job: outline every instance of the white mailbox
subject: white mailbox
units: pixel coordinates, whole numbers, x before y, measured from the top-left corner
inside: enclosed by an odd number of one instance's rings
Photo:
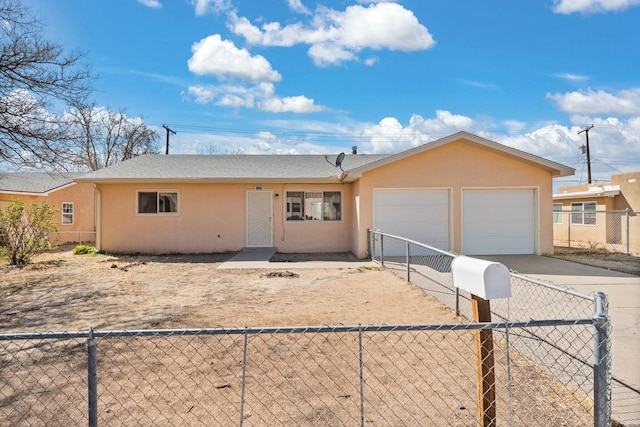
[[[452,262],[451,267],[455,286],[487,300],[499,298],[507,298],[511,296],[510,277],[509,271],[503,264],[495,262],[464,256],[458,256]]]

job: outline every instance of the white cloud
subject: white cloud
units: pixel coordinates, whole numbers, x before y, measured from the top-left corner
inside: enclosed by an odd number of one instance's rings
[[[221,85],[213,87],[193,86],[189,87],[188,92],[198,103],[205,104],[209,103],[220,106],[236,108],[256,108],[263,111],[275,113],[282,113],[289,112],[305,114],[326,110],[326,107],[315,104],[314,100],[301,95],[281,98],[275,95],[275,89],[272,83],[263,82],[257,85],[248,87],[239,85]]]
[[[358,57],[353,52],[335,45],[321,44],[315,44],[310,47],[308,51],[309,56],[311,56],[315,64],[322,67],[341,63],[347,61],[354,60]]]
[[[308,15],[312,14],[311,13],[311,12],[307,7],[303,5],[301,0],[287,0],[288,5],[291,10],[297,13]]]
[[[466,85],[483,89],[496,89],[500,88],[497,85],[489,83],[485,83],[476,81],[468,80],[459,80],[461,83]]]
[[[209,14],[218,14],[224,12],[232,8],[230,0],[191,0],[192,5],[194,6],[196,15],[199,16],[203,16]]]
[[[554,12],[562,14],[569,14],[578,12],[583,14],[617,11],[623,10],[636,5],[640,5],[640,0],[554,0]]]
[[[280,113],[284,112],[305,113],[317,112],[323,110],[324,108],[315,104],[314,100],[301,95],[302,96],[296,96],[280,98],[272,97],[265,100],[259,104],[261,110],[271,112]]]
[[[379,62],[379,58],[375,56],[373,56],[364,60],[364,64],[368,66],[370,66],[374,65]]]
[[[139,3],[147,7],[154,8],[160,8],[162,7],[162,3],[158,0],[138,0]]]
[[[602,90],[595,91],[589,88],[585,91],[575,91],[562,94],[558,93],[545,95],[548,98],[555,102],[559,109],[570,114],[596,115],[601,114],[640,115],[640,88],[635,88],[622,90],[614,94],[609,93]]]
[[[558,78],[575,82],[586,81],[590,79],[590,77],[588,76],[581,75],[569,73],[555,73],[557,74],[553,74],[553,76]]]
[[[217,95],[217,91],[212,88],[208,88],[197,86],[190,86],[188,89],[189,94],[191,94],[195,99],[197,103],[204,104],[208,103],[215,99]]]
[[[192,47],[193,56],[188,60],[189,71],[199,75],[214,75],[220,78],[228,76],[255,81],[278,81],[282,78],[277,71],[273,70],[269,62],[261,55],[252,56],[246,49],[238,49],[230,40],[222,40],[220,35],[214,34],[196,43]]]
[[[288,47],[298,44],[310,44],[308,53],[317,65],[323,66],[340,64],[345,61],[357,59],[357,54],[364,49],[411,51],[424,50],[432,47],[436,44],[427,28],[420,24],[414,13],[395,3],[373,3],[366,7],[358,5],[349,6],[343,11],[338,11],[324,7],[318,7],[312,19],[307,25],[300,23],[289,24],[283,27],[277,22],[264,23],[261,28],[254,25],[245,17],[239,17],[234,13],[229,14],[229,28],[233,32],[244,37],[249,43],[266,46],[279,46]]]

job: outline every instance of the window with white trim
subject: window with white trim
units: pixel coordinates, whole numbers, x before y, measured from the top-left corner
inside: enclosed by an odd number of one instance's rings
[[[563,222],[563,215],[562,210],[563,212],[563,204],[561,203],[553,203],[553,223],[556,224],[562,224]]]
[[[596,202],[576,202],[571,204],[571,224],[582,225],[596,225]]]
[[[73,225],[74,223],[74,203],[72,202],[63,202],[62,204],[61,215],[62,213],[61,224],[64,225]]]
[[[178,191],[155,191],[141,190],[137,192],[137,213],[143,215],[152,215],[156,214],[160,215],[169,214],[178,214]]]
[[[286,217],[287,221],[340,221],[342,216],[341,191],[286,191]]]

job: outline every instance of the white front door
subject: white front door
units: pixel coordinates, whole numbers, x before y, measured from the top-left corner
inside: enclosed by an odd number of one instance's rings
[[[249,190],[246,194],[246,247],[273,247],[273,215],[272,192],[268,190]]]

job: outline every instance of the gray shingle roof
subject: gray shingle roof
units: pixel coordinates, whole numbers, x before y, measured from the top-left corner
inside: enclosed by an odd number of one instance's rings
[[[46,193],[68,184],[73,183],[74,178],[81,176],[83,174],[75,173],[66,173],[64,174],[58,173],[17,172],[19,173],[0,173],[0,192],[23,193]]]
[[[172,180],[289,180],[301,179],[312,180],[334,179],[341,171],[326,160],[324,155],[159,155],[143,155],[82,176],[79,180],[93,182],[105,181]],[[345,171],[382,159],[388,155],[346,155],[342,165]],[[328,155],[328,160],[335,163],[336,155]]]

